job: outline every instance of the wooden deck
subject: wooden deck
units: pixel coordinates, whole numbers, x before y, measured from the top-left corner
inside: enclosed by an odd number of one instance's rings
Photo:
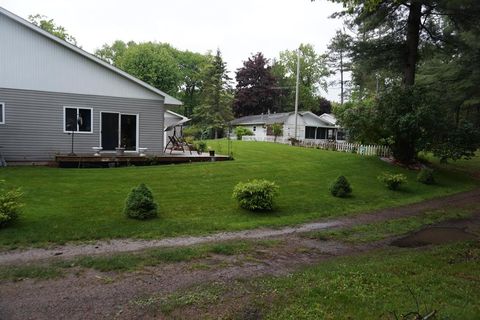
[[[55,161],[59,167],[73,167],[77,168],[92,167],[113,167],[133,165],[139,165],[137,166],[148,165],[173,164],[180,163],[205,162],[209,162],[233,160],[231,157],[224,155],[216,155],[212,157],[207,153],[197,154],[196,152],[191,154],[189,152],[181,153],[175,153],[169,154],[167,153],[160,156],[140,156],[137,154],[126,154],[121,156],[114,154],[102,154],[99,156],[95,156],[91,154],[63,155],[55,155]]]

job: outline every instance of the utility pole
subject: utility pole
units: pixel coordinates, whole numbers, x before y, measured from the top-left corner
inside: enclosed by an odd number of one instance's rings
[[[297,139],[298,118],[298,110],[299,94],[299,90],[300,70],[300,53],[301,55],[300,47],[297,51],[297,64],[296,81],[296,85],[295,104],[295,121],[294,134],[294,138]]]

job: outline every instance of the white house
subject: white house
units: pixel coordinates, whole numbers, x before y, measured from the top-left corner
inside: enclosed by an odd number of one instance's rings
[[[279,138],[285,141],[295,137],[295,112],[287,112],[285,113],[275,113],[247,116],[236,119],[230,122],[233,127],[241,126],[250,129],[255,135],[251,138],[260,141],[272,140],[273,135],[271,128],[272,124],[281,124],[283,128],[283,135]],[[337,124],[337,119],[331,114],[323,114],[318,116],[309,111],[298,112],[297,119],[297,132],[296,136],[298,140],[345,140],[345,135],[343,130]]]

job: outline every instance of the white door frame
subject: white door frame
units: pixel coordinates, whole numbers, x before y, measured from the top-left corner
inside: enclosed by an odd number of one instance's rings
[[[139,135],[139,114],[129,113],[118,112],[106,111],[100,111],[99,116],[99,146],[102,147],[102,114],[104,113],[117,114],[119,115],[119,120],[118,118],[119,123],[118,128],[119,132],[118,133],[119,138],[118,145],[120,145],[121,133],[121,116],[123,115],[127,115],[136,116],[136,149],[134,150],[126,150],[123,152],[130,153],[136,153],[140,152],[138,150],[140,142]],[[117,152],[114,150],[105,150],[101,152]]]

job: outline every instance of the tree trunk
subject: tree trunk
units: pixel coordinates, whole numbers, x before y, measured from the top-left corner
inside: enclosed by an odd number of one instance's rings
[[[344,71],[343,62],[343,50],[340,50],[340,67],[341,85],[341,105],[343,105],[344,101],[344,79],[343,75]]]
[[[407,24],[406,54],[406,57],[404,69],[404,77],[403,82],[406,88],[414,85],[415,81],[416,66],[418,58],[418,51],[420,31],[421,20],[422,12],[422,4],[416,0],[412,0],[410,6],[408,19]]]

